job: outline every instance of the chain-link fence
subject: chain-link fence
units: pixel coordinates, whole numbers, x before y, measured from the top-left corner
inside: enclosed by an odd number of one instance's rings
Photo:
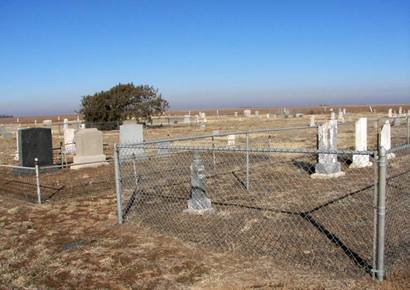
[[[104,162],[97,162],[83,163],[79,166],[83,168],[78,168],[79,164],[65,164],[61,165],[28,167],[0,165],[0,192],[2,196],[31,202],[38,203],[49,202],[80,197],[97,195],[103,192],[114,192],[114,164],[112,159]]]
[[[235,250],[244,255],[262,255],[274,257],[277,263],[290,264],[296,267],[350,274],[372,273],[375,261],[374,255],[375,223],[376,162],[374,152],[341,151],[327,152],[314,149],[242,148],[161,146],[150,144],[117,146],[117,194],[119,221],[138,222],[164,233],[220,251]],[[315,173],[318,156],[338,156],[339,173],[331,175]],[[201,197],[206,205],[205,210],[194,210]]]
[[[405,262],[408,268],[408,257],[410,257],[410,145],[404,145],[393,149],[387,154],[388,160],[387,168],[386,191],[386,240],[385,263],[387,271],[398,271]]]

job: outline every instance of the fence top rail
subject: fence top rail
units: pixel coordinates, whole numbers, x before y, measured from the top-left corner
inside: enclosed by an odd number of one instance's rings
[[[173,138],[167,139],[147,141],[142,142],[138,143],[134,143],[137,144],[143,145],[146,144],[155,144],[169,142],[171,142],[193,140],[203,139],[215,137],[224,137],[230,135],[242,135],[260,133],[269,132],[282,131],[295,130],[308,129],[317,128],[317,126],[297,126],[297,127],[275,128],[269,128],[252,130],[240,131],[229,132],[221,133],[208,134],[204,135],[193,136]]]
[[[392,153],[404,150],[409,150],[410,148],[410,144],[405,144],[403,145],[399,145],[401,146],[394,147],[387,151],[386,153]]]
[[[371,151],[341,150],[322,150],[318,149],[298,148],[279,148],[255,147],[251,148],[241,147],[218,147],[196,146],[185,146],[167,145],[151,147],[149,146],[154,144],[150,144],[140,143],[136,144],[116,145],[117,149],[121,151],[128,149],[136,149],[134,148],[142,149],[160,149],[179,150],[188,151],[211,152],[238,152],[261,153],[291,153],[314,154],[333,154],[346,155],[350,154],[359,155],[366,155],[375,156],[376,151]]]
[[[18,169],[31,170],[35,170],[35,167],[30,167],[20,166],[14,165],[0,164],[0,167],[7,168]]]

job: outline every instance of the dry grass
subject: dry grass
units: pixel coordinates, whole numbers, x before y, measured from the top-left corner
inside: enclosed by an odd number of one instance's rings
[[[116,225],[114,191],[112,187],[99,187],[90,195],[89,189],[77,190],[70,196],[65,196],[43,205],[35,205],[4,194],[0,195],[0,289],[347,289],[410,289],[410,266],[394,273],[382,283],[375,282],[368,276],[350,278],[342,277],[336,274],[322,274],[311,271],[296,270],[287,265],[279,265],[267,257],[246,257],[228,253],[217,253],[190,245],[174,238],[156,233],[139,224],[127,224],[120,226]],[[262,115],[262,120],[250,119],[236,120],[232,118],[208,118],[208,127],[204,129],[184,126],[145,130],[145,138],[148,140],[207,133],[217,130],[226,131],[246,130],[252,128],[283,127],[308,124],[308,117],[287,119],[267,120]],[[278,144],[295,146],[304,145],[311,148],[316,143],[310,134],[289,133],[281,135]],[[11,140],[0,140],[0,161],[5,162],[13,162],[15,139]],[[347,124],[345,129],[341,128],[340,143],[341,148],[352,148],[353,144],[352,138],[353,126]],[[118,132],[106,132],[104,136],[105,143],[112,144],[118,140]],[[254,141],[267,142],[266,136],[258,136]],[[360,114],[350,114],[353,121]],[[87,179],[87,175],[75,177]],[[369,143],[374,144],[375,140],[371,138]],[[221,139],[220,144],[224,143],[226,139]],[[373,127],[369,124],[369,131]],[[58,144],[58,139],[53,141]]]

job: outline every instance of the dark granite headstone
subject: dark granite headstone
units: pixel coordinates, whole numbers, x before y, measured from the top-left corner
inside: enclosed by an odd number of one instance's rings
[[[52,165],[53,161],[52,150],[52,136],[50,128],[28,128],[19,130],[19,154],[20,166],[29,167],[35,167],[34,159],[38,157],[38,162],[39,166],[45,166]]]

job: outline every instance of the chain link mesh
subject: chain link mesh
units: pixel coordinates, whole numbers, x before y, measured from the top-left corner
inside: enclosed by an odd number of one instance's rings
[[[352,154],[343,152],[322,152],[321,154],[337,154],[344,175],[336,178],[313,177],[318,153],[314,150],[299,150],[266,148],[250,149],[163,146],[153,145],[118,146],[120,161],[122,213],[127,222],[137,222],[163,233],[219,251],[236,251],[243,255],[271,256],[279,263],[290,264],[301,268],[352,274],[371,272],[373,257],[375,173],[375,163],[371,155],[356,152],[356,162],[362,158],[368,167],[358,168],[351,166]],[[199,155],[204,168],[206,184],[205,191],[212,204],[213,212],[195,214],[187,210],[192,190],[192,176],[191,167],[195,155]]]
[[[403,263],[407,263],[410,256],[410,145],[405,145],[392,150],[388,154],[388,161],[386,187],[386,230],[385,263],[387,271],[392,271],[399,270]]]

